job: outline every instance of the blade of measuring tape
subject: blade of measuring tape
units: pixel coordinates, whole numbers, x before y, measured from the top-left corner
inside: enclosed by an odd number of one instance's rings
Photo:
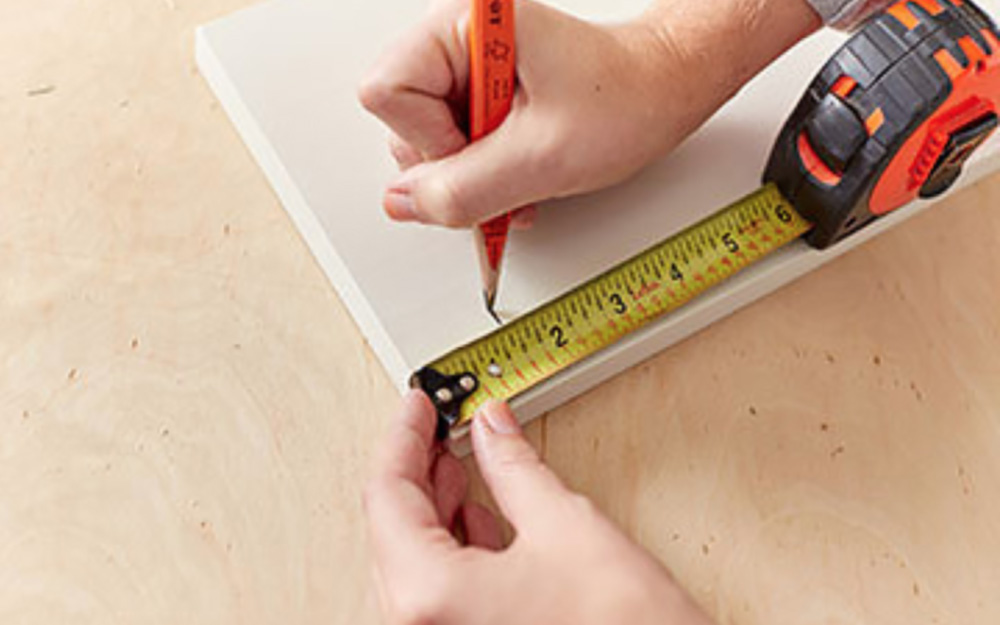
[[[510,400],[681,306],[808,231],[812,227],[771,184],[708,218],[479,339],[454,350],[414,374],[411,385],[426,390],[447,422],[441,432],[467,424],[480,406],[489,399]]]

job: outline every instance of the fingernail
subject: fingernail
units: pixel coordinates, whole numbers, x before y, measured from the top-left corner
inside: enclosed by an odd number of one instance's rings
[[[413,221],[417,219],[415,201],[409,188],[394,186],[387,191],[384,200],[384,207],[389,216],[393,219],[399,221]]]
[[[419,388],[410,388],[403,395],[403,402],[406,404],[418,404],[427,400],[425,392]]]
[[[480,411],[480,417],[484,420],[484,424],[491,430],[496,433],[508,435],[519,434],[521,430],[520,426],[509,409],[499,402],[490,401],[483,405]]]

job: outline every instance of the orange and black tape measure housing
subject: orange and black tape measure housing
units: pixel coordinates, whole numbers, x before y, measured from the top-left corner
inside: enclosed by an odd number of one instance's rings
[[[764,176],[765,182],[773,182],[814,227],[807,239],[816,248],[824,249],[917,197],[933,197],[948,190],[958,177],[966,160],[997,128],[1000,105],[1000,34],[992,20],[969,0],[911,0],[898,3],[871,19],[840,49],[817,76],[780,133]]]

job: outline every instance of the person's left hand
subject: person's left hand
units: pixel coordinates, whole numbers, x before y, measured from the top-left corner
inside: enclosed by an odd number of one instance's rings
[[[663,566],[626,537],[585,498],[568,490],[540,460],[506,405],[488,402],[473,422],[472,434],[477,463],[487,484],[517,534],[513,542],[504,549],[499,521],[484,507],[466,501],[467,476],[461,463],[434,443],[436,413],[428,398],[419,391],[410,392],[380,451],[365,500],[380,600],[389,623],[429,625],[517,625],[572,623],[576,625],[644,624],[707,625],[709,621],[673,580]]]

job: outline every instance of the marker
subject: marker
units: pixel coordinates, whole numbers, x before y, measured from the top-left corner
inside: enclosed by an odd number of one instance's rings
[[[469,138],[473,143],[494,131],[508,115],[512,107],[516,82],[514,0],[473,0],[469,29],[469,100]],[[502,262],[511,223],[511,213],[492,218],[476,227],[476,246],[480,264],[485,304],[490,315],[501,325],[501,320],[495,311],[495,306]]]

